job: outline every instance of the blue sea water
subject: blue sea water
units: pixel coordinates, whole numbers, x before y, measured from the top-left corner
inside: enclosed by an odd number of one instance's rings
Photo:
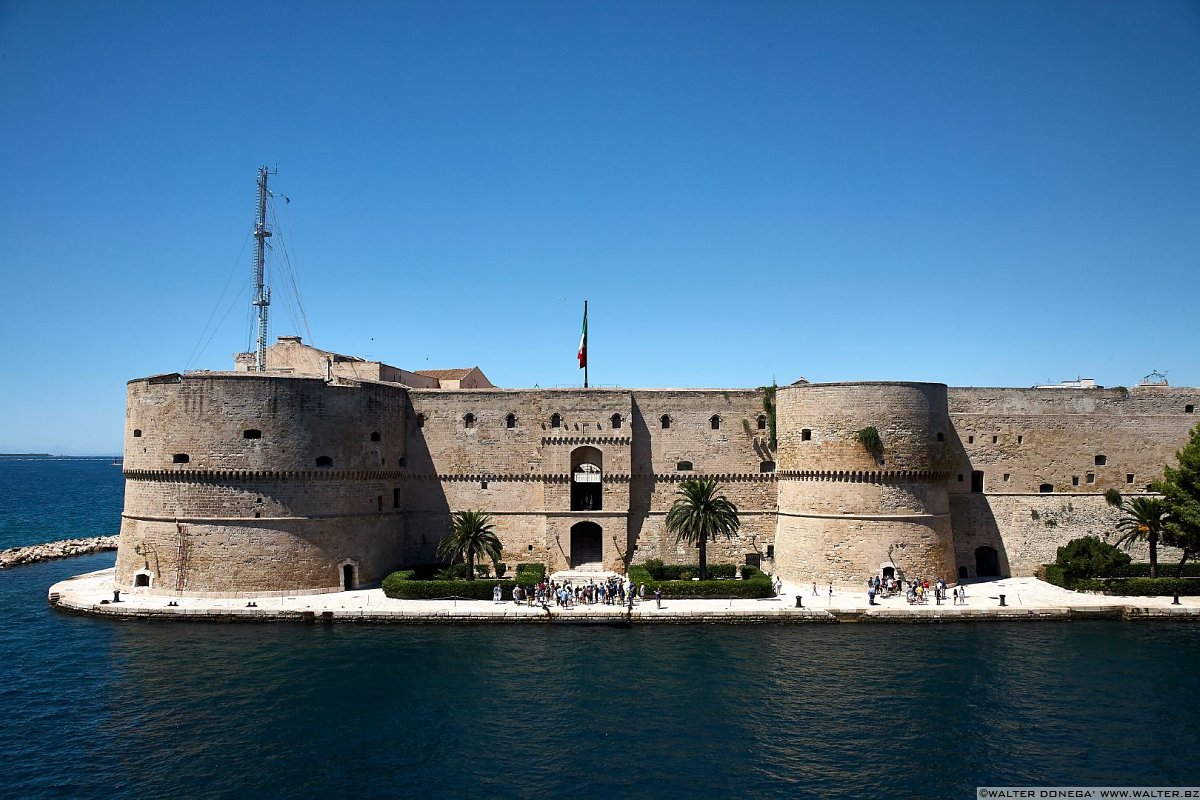
[[[106,457],[0,456],[0,549],[70,538],[113,535],[119,532],[124,489],[122,470]]]
[[[1200,785],[1200,626],[1177,623],[994,623],[935,626],[641,626],[628,629],[543,626],[411,626],[115,622],[56,613],[45,602],[47,586],[68,576],[112,565],[111,552],[0,571],[0,710],[0,796],[28,798],[440,797],[625,798],[973,797],[978,785]]]

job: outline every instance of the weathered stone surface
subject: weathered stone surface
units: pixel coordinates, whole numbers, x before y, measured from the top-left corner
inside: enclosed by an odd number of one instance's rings
[[[126,499],[115,578],[119,589],[151,594],[291,595],[370,585],[400,566],[432,561],[453,511],[478,508],[491,514],[510,570],[522,562],[541,562],[552,571],[573,567],[572,545],[599,526],[598,566],[619,571],[650,558],[691,563],[696,549],[675,543],[664,522],[681,480],[698,475],[715,476],[742,513],[739,535],[709,544],[709,563],[743,563],[749,555],[785,578],[857,587],[889,561],[911,577],[975,577],[993,550],[1000,574],[1030,574],[1071,537],[1110,534],[1116,513],[1102,500],[1105,488],[1141,493],[1186,439],[1200,391],[1155,387],[1126,390],[954,389],[927,383],[802,384],[778,390],[778,454],[769,445],[762,391],[745,389],[652,390],[418,389],[394,383],[267,373],[192,373],[129,382],[125,448]],[[572,475],[583,460],[600,470],[601,502],[587,510],[572,510]],[[885,447],[879,459],[854,438],[856,430],[877,427]]]
[[[0,569],[54,559],[82,555],[96,552],[116,550],[118,546],[118,536],[108,536],[79,538],[63,540],[28,546],[10,548],[0,552]]]

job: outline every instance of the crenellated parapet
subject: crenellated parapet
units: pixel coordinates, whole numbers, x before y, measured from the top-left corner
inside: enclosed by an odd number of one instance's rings
[[[220,593],[336,590],[380,579],[379,571],[403,557],[402,499],[406,446],[406,388],[367,382],[344,386],[319,379],[248,373],[197,373],[167,375],[128,382],[124,461],[126,490],[115,585],[129,591]]]

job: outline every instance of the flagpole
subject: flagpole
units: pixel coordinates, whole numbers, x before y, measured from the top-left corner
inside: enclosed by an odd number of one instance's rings
[[[587,348],[587,331],[586,327],[587,319],[587,300],[585,300],[584,305],[584,351],[585,355],[584,364],[584,371],[585,375],[584,380],[584,388],[588,388],[588,369]]]

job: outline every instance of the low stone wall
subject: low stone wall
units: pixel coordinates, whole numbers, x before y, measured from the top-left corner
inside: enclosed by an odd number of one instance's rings
[[[0,552],[0,569],[6,569],[15,566],[34,563],[54,559],[82,555],[104,551],[112,551],[117,549],[118,535],[70,539],[8,549]]]

